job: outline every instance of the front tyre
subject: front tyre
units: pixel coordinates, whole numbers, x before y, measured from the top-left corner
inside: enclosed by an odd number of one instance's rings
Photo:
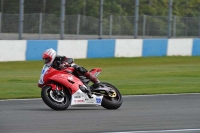
[[[59,92],[59,96],[58,93],[54,92],[51,87],[52,86],[45,86],[42,88],[41,95],[42,99],[46,105],[55,110],[66,110],[70,104],[69,96],[68,95],[64,90]]]
[[[104,96],[102,100],[101,106],[107,109],[118,109],[122,104],[123,100],[121,95],[118,89],[114,86],[110,84],[105,82],[102,82],[100,83],[107,87],[111,89],[111,90],[116,93],[112,93],[114,94],[108,96]]]

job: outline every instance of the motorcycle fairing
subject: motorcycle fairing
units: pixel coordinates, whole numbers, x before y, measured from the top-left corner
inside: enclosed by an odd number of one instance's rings
[[[92,95],[93,98],[89,98],[87,94],[83,93],[80,89],[72,95],[71,104],[71,106],[78,106],[76,107],[80,106],[78,107],[85,106],[100,106],[102,102],[103,96],[100,96]]]
[[[53,68],[46,65],[44,65],[42,70],[40,78],[38,82],[39,82],[39,84],[49,83],[53,81],[54,81],[61,84],[67,88],[70,89],[71,94],[74,94],[79,88],[79,86],[83,86],[84,84],[75,76],[69,73],[67,73],[63,71],[59,71]]]
[[[79,88],[79,86],[84,86],[84,84],[75,76],[71,74],[59,74],[55,75],[49,78],[51,80],[57,82],[61,84],[69,89],[70,89],[71,93],[74,94]]]

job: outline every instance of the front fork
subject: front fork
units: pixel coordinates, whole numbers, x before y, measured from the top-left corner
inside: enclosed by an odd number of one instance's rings
[[[51,86],[54,96],[55,95],[59,96],[64,97],[63,88],[63,86],[59,86],[58,84],[52,83],[50,84],[46,84],[49,86]]]

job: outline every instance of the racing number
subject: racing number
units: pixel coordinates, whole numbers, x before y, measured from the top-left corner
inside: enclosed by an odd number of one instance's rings
[[[101,103],[101,99],[100,98],[96,98],[96,103]]]

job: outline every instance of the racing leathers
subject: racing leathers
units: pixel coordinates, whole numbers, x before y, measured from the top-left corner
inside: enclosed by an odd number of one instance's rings
[[[77,76],[75,77],[84,76],[94,83],[99,83],[99,81],[96,76],[92,75],[88,70],[83,67],[78,65],[74,63],[74,59],[70,58],[68,58],[65,56],[61,56],[57,55],[54,60],[52,64],[52,66],[54,69],[61,70],[67,67],[73,67],[74,69],[72,71],[73,75]],[[85,85],[86,87],[86,91],[89,97],[91,98],[91,91],[90,87],[86,84]]]

